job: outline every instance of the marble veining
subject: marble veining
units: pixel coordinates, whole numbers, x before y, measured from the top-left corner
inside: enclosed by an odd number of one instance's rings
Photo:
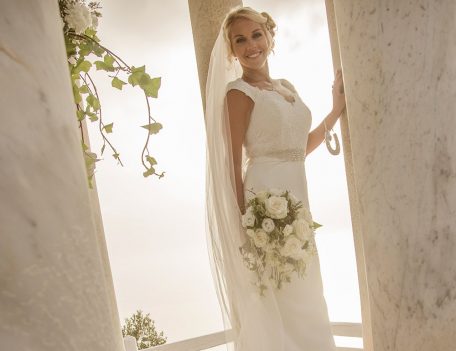
[[[456,148],[456,104],[456,40],[456,3],[452,1],[366,1],[335,1],[336,18],[346,93],[355,180],[359,200],[371,310],[374,351],[432,350],[451,351],[456,349],[456,260],[456,161],[454,155]]]

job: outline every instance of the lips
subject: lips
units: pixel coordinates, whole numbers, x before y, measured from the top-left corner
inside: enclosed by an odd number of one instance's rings
[[[246,55],[247,58],[253,59],[261,55],[262,52],[260,51],[249,55]]]

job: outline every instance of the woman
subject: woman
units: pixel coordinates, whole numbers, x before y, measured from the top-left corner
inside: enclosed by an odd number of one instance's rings
[[[230,350],[243,351],[320,351],[335,350],[322,284],[318,255],[314,256],[309,264],[304,278],[295,277],[280,289],[269,288],[264,296],[260,297],[252,283],[252,274],[243,265],[238,249],[246,239],[241,221],[241,217],[247,200],[251,193],[274,188],[288,190],[308,208],[307,186],[304,163],[305,157],[324,141],[325,129],[333,127],[345,107],[341,72],[337,72],[333,87],[333,109],[319,126],[309,133],[311,122],[311,113],[302,101],[291,83],[284,79],[270,79],[267,59],[274,46],[274,33],[275,23],[267,13],[260,13],[248,7],[240,7],[232,10],[225,19],[211,55],[206,92],[207,174],[207,202],[209,251],[217,290],[225,320],[225,329],[234,331],[228,336],[234,341],[228,345]]]

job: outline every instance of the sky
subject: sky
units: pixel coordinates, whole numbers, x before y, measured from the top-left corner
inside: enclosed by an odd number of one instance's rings
[[[157,171],[166,171],[165,178],[143,178],[139,157],[147,134],[141,125],[147,124],[147,112],[144,97],[139,89],[127,87],[121,92],[111,88],[109,79],[101,73],[94,75],[101,99],[105,123],[114,122],[113,133],[109,136],[120,152],[125,167],[118,166],[108,151],[97,165],[96,176],[102,214],[120,318],[122,322],[138,309],[150,314],[158,330],[162,330],[170,343],[223,330],[221,316],[210,269],[207,251],[204,217],[205,137],[203,114],[188,6],[185,0],[169,0],[165,3],[157,0],[132,0],[127,1],[104,1],[98,34],[103,44],[132,66],[146,65],[146,71],[153,77],[162,77],[162,83],[157,99],[151,99],[152,116],[164,126],[159,133],[153,136],[150,145],[151,154],[158,160]],[[305,160],[310,204],[314,219],[324,225],[316,232],[325,296],[331,321],[361,322],[358,286],[343,155],[331,156],[323,143]],[[318,125],[331,109],[331,88],[333,75],[324,1],[300,1],[244,0],[244,5],[270,13],[278,25],[275,52],[268,60],[271,78],[286,78],[293,84],[312,112],[312,129]],[[93,124],[89,129],[92,147],[98,154],[102,142]],[[335,342],[343,346],[345,341],[338,337]],[[340,138],[340,130],[337,122],[335,129]]]

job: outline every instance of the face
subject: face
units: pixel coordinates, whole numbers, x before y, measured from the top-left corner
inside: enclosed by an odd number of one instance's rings
[[[260,24],[249,19],[241,18],[234,21],[231,26],[230,38],[233,52],[235,57],[237,57],[241,65],[253,69],[261,68],[267,62],[267,58],[269,54],[269,46],[266,34]]]

